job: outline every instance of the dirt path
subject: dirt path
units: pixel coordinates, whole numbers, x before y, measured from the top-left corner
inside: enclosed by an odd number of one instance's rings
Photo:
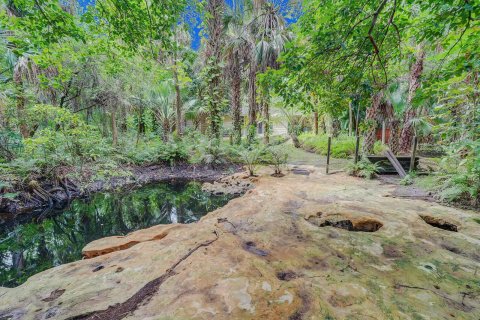
[[[325,168],[327,163],[327,157],[322,155],[311,152],[308,152],[302,149],[295,148],[291,142],[289,141],[281,146],[285,149],[283,150],[289,154],[288,163],[292,165],[307,165],[314,166],[320,168]],[[333,171],[343,171],[344,169],[351,160],[345,159],[339,159],[331,158],[330,165],[330,169]]]

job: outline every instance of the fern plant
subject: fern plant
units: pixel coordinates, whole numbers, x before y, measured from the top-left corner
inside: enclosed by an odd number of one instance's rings
[[[379,170],[379,168],[378,164],[373,163],[368,160],[369,159],[364,158],[362,159],[356,163],[352,163],[347,166],[346,170],[348,174],[354,176],[363,178],[368,179],[373,179],[376,175]]]

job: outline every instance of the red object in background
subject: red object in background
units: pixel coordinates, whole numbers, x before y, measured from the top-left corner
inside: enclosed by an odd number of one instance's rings
[[[376,137],[377,141],[382,141],[382,128],[378,128],[376,132]],[[388,143],[390,139],[390,132],[391,132],[389,128],[386,128],[385,133],[385,143]]]

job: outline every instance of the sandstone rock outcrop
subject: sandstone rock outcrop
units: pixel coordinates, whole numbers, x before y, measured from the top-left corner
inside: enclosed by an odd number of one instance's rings
[[[475,220],[480,214],[423,201],[389,197],[395,186],[348,177],[342,174],[326,176],[310,168],[309,176],[291,173],[280,179],[267,175],[259,177],[255,188],[191,225],[156,227],[121,238],[114,237],[95,242],[85,248],[86,255],[98,256],[58,267],[33,276],[25,284],[13,289],[0,289],[0,319],[300,319],[480,319],[480,225]],[[433,224],[455,224],[457,232]]]
[[[239,195],[244,193],[254,187],[253,181],[252,180],[256,178],[250,178],[247,174],[243,173],[239,173],[221,179],[220,181],[216,181],[212,183],[204,183],[202,186],[202,191],[207,192],[213,195]]]

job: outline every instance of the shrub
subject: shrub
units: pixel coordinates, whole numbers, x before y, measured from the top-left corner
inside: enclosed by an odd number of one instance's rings
[[[400,184],[404,186],[408,186],[413,184],[415,179],[416,175],[414,172],[410,172],[412,173],[407,174],[404,178],[400,180]]]
[[[200,153],[199,162],[211,166],[213,169],[216,166],[224,164],[228,162],[229,154],[228,147],[217,141],[210,140],[206,143],[201,145],[199,149]]]
[[[152,139],[141,139],[137,145],[133,144],[127,144],[122,151],[125,156],[125,161],[138,165],[153,164],[159,162],[159,156],[163,149],[164,145],[161,139],[157,137]]]
[[[186,148],[184,144],[180,142],[171,142],[162,146],[162,147],[158,156],[158,161],[169,164],[171,166],[175,166],[176,163],[181,162],[185,162],[189,160],[189,155]]]
[[[440,163],[441,170],[436,179],[437,190],[441,200],[449,202],[462,202],[477,207],[480,203],[480,140],[471,141],[467,139],[451,147],[450,152],[444,157]]]
[[[257,168],[259,164],[261,164],[265,159],[265,148],[254,147],[250,149],[244,149],[239,152],[240,157],[248,172],[250,176],[254,176]]]
[[[371,162],[368,159],[364,158],[356,163],[352,163],[348,165],[346,169],[348,174],[353,176],[360,177],[368,179],[371,179],[375,177],[377,172],[379,168],[378,165]]]
[[[267,150],[266,160],[273,166],[274,170],[274,175],[277,176],[281,176],[282,174],[282,170],[286,165],[288,158],[288,153],[285,152],[283,148],[276,146],[278,147],[272,147],[268,149]]]
[[[331,156],[335,158],[347,158],[355,154],[355,145],[356,141],[355,137],[350,136],[346,135],[341,135],[337,137],[332,139]],[[323,155],[327,155],[328,149],[328,135],[317,135],[310,133],[299,135],[299,139],[303,146],[318,153]]]
[[[113,151],[111,147],[108,147],[105,141],[94,127],[88,125],[76,115],[65,109],[60,108],[47,105],[36,105],[29,110],[28,117],[28,121],[42,124],[33,137],[24,140],[25,148],[22,157],[36,160],[36,165],[44,170],[60,165],[73,165],[95,159],[109,154]]]

